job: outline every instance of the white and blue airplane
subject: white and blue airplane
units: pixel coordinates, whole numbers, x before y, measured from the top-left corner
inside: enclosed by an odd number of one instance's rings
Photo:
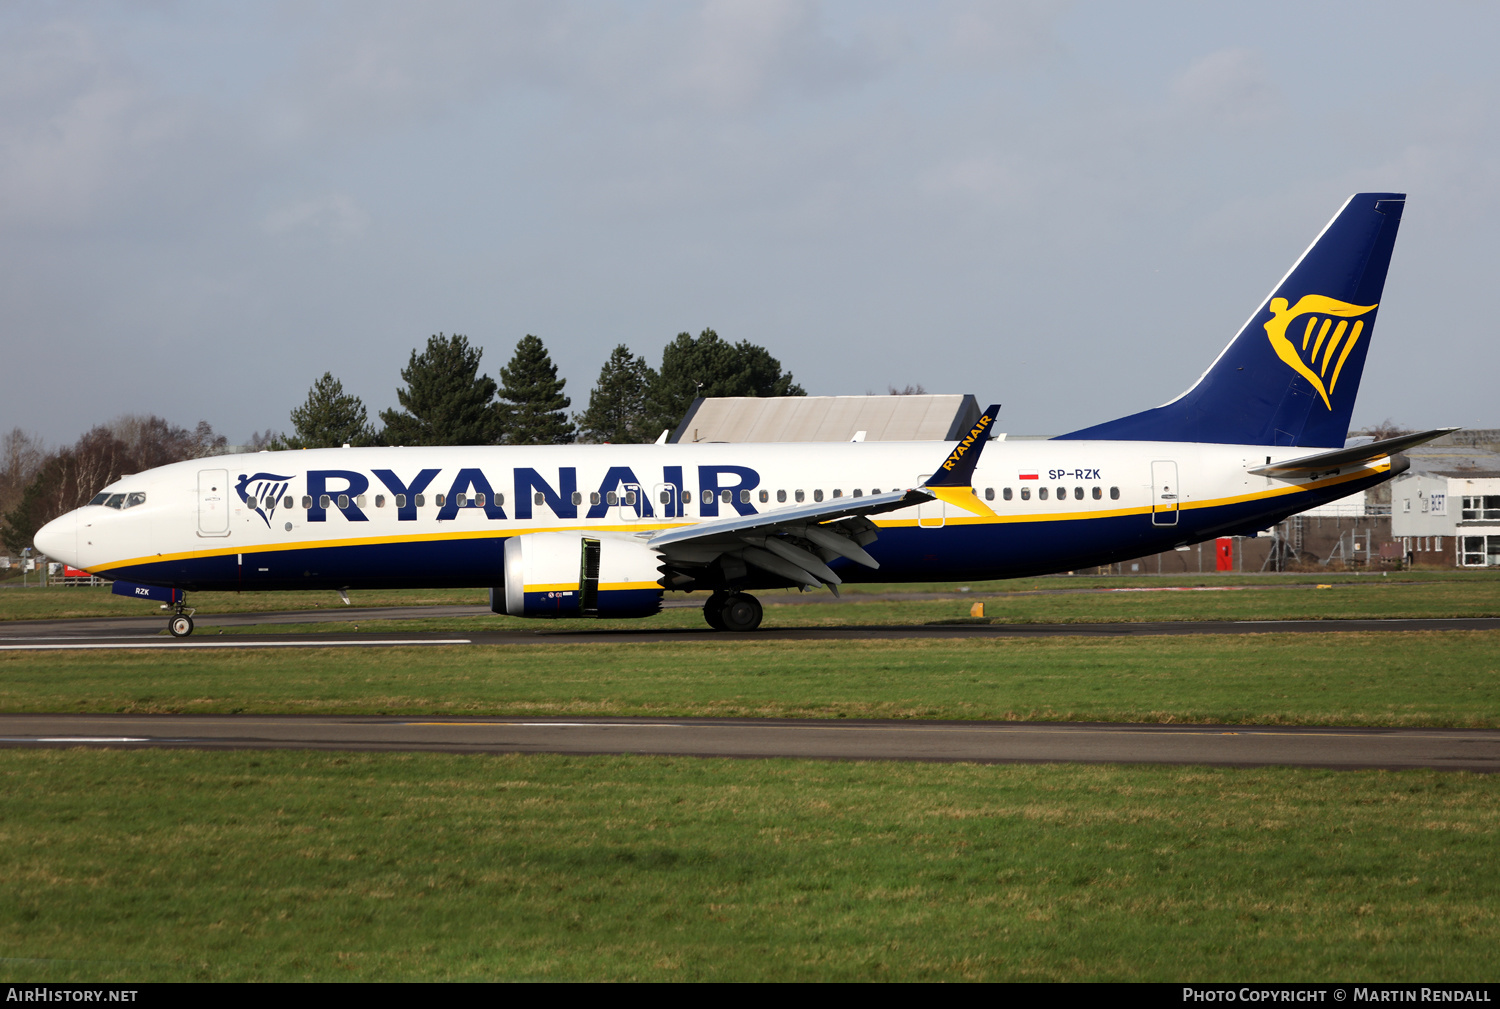
[[[1407,468],[1399,453],[1451,428],[1347,447],[1348,427],[1404,205],[1404,194],[1362,193],[1349,199],[1195,384],[1166,405],[1043,441],[991,442],[998,406],[991,406],[959,443],[687,444],[328,449],[215,457],[183,462],[121,478],[84,506],[47,524],[34,538],[40,552],[114,581],[114,592],[163,603],[174,636],[192,633],[188,591],[338,590],[411,587],[490,587],[493,611],[523,617],[634,618],[658,613],[665,590],[706,591],[705,618],[717,630],[748,631],[760,625],[763,610],[749,589],[838,587],[842,582],[1004,578],[1102,565],[1224,535],[1259,531],[1294,513],[1386,481]]]

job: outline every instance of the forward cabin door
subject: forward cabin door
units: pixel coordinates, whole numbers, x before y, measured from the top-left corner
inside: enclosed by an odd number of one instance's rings
[[[230,529],[228,470],[201,470],[198,475],[198,500],[199,534],[203,536],[228,536]]]
[[[1178,468],[1175,461],[1153,461],[1151,465],[1152,477],[1152,525],[1163,526],[1177,526],[1180,497],[1178,482]]]

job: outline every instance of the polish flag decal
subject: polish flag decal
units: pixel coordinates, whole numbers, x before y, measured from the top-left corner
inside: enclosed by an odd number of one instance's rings
[[[1036,471],[1021,471],[1018,475],[1020,480],[1039,480],[1039,473]]]

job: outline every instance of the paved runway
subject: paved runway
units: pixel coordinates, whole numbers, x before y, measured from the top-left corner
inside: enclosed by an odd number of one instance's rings
[[[0,746],[233,749],[296,749],[486,753],[638,754],[748,758],[784,757],[827,760],[901,760],[1000,763],[1134,763],[1251,766],[1283,765],[1339,769],[1379,768],[1464,770],[1491,773],[1500,770],[1500,730],[1141,725],[1068,723],[653,719],[637,718],[565,719],[516,718],[454,719],[351,716],[110,715],[0,715]]]
[[[784,628],[767,628],[744,634],[725,634],[706,627],[601,629],[574,622],[538,621],[524,629],[486,629],[482,620],[464,631],[338,634],[286,631],[285,626],[412,619],[447,619],[490,615],[487,607],[446,606],[337,609],[267,613],[204,615],[197,619],[197,632],[187,640],[167,637],[162,616],[0,622],[0,650],[23,650],[85,644],[142,647],[241,647],[307,645],[328,646],[437,643],[512,644],[617,643],[759,641],[815,641],[1083,636],[1092,637],[1280,633],[1377,633],[1399,631],[1500,630],[1500,618],[1361,620],[1213,621],[1030,624],[951,623],[914,625]],[[273,627],[281,628],[273,633],[255,634]]]

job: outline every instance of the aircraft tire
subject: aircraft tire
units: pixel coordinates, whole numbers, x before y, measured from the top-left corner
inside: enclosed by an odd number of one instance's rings
[[[728,597],[715,592],[706,602],[703,608],[703,613],[706,621],[713,629],[721,631],[726,630],[722,617],[722,609]]]
[[[178,615],[171,618],[168,625],[169,633],[174,637],[180,638],[189,636],[194,628],[194,623],[191,617],[186,615]]]
[[[746,632],[755,630],[760,626],[763,616],[763,608],[755,597],[745,594],[735,594],[726,598],[719,610],[719,619],[722,629],[729,631]]]

